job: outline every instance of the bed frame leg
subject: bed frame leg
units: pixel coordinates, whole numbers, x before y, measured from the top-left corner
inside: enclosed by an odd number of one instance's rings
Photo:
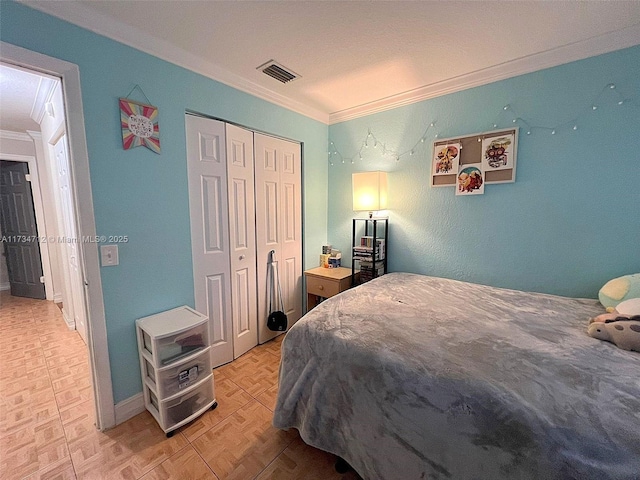
[[[338,473],[342,474],[346,473],[352,469],[348,462],[347,462],[343,459],[341,457],[337,457],[335,465],[335,469]]]

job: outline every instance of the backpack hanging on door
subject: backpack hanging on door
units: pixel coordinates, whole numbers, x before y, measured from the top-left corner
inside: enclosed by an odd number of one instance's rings
[[[274,310],[274,302],[276,294],[276,283],[277,285],[277,292],[281,309],[285,307],[284,306],[279,278],[277,274],[277,267],[274,260],[275,252],[273,249],[270,253],[270,276],[269,309],[269,314],[267,320],[267,327],[273,331],[285,331],[287,328],[287,317],[283,310]]]

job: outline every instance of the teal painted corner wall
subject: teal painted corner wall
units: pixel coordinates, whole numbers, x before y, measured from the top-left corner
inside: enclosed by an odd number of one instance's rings
[[[363,158],[343,163],[334,155],[334,165],[329,167],[328,242],[347,253],[351,239],[351,172],[379,170],[389,171],[390,244],[388,261],[390,270],[420,273],[497,286],[571,296],[596,298],[599,288],[611,278],[640,271],[640,46],[540,71],[330,126],[329,137],[337,151],[347,158],[355,156],[370,129],[386,149],[403,152],[411,149],[434,119],[437,128],[429,130],[425,143],[417,146],[414,156],[405,155],[398,162],[371,147],[363,151]],[[454,187],[430,188],[430,173],[434,134],[447,138],[487,131],[513,127],[511,112],[502,110],[507,103],[521,117],[536,125],[556,126],[578,117],[577,121],[558,128],[556,134],[534,128],[530,136],[521,122],[515,184],[486,185],[485,195],[456,197]],[[615,84],[615,90],[606,89],[599,98],[597,111],[591,105],[609,82]],[[619,105],[616,90],[631,100]]]
[[[186,161],[185,110],[195,111],[303,143],[303,227],[305,247],[305,265],[315,266],[320,246],[326,242],[327,214],[327,173],[326,152],[327,126],[177,66],[19,4],[3,1],[0,7],[0,40],[79,65],[97,235],[128,235],[129,242],[119,244],[120,266],[101,268],[114,396],[116,403],[135,395],[142,390],[135,338],[135,319],[184,304],[194,306],[194,302]],[[149,99],[159,110],[161,156],[141,147],[124,152],[119,123],[118,98],[126,96],[137,83]],[[134,100],[145,101],[133,95]]]

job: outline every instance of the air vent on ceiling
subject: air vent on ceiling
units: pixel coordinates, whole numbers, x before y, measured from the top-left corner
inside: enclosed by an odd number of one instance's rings
[[[298,78],[301,76],[287,68],[279,64],[273,60],[270,61],[258,67],[257,68],[267,75],[285,84]]]

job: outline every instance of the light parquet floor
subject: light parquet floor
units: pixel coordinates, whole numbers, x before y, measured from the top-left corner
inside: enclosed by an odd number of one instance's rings
[[[341,475],[334,470],[335,457],[305,444],[295,431],[281,431],[270,425],[276,398],[281,337],[257,347],[235,361],[213,370],[218,407],[178,430],[168,439],[149,413],[145,412],[106,432],[95,430],[92,391],[87,350],[77,332],[68,330],[58,308],[51,302],[19,298],[0,291],[0,478],[4,480],[40,479],[59,480],[83,479],[168,480],[268,480],[356,480],[360,478],[353,472]]]

